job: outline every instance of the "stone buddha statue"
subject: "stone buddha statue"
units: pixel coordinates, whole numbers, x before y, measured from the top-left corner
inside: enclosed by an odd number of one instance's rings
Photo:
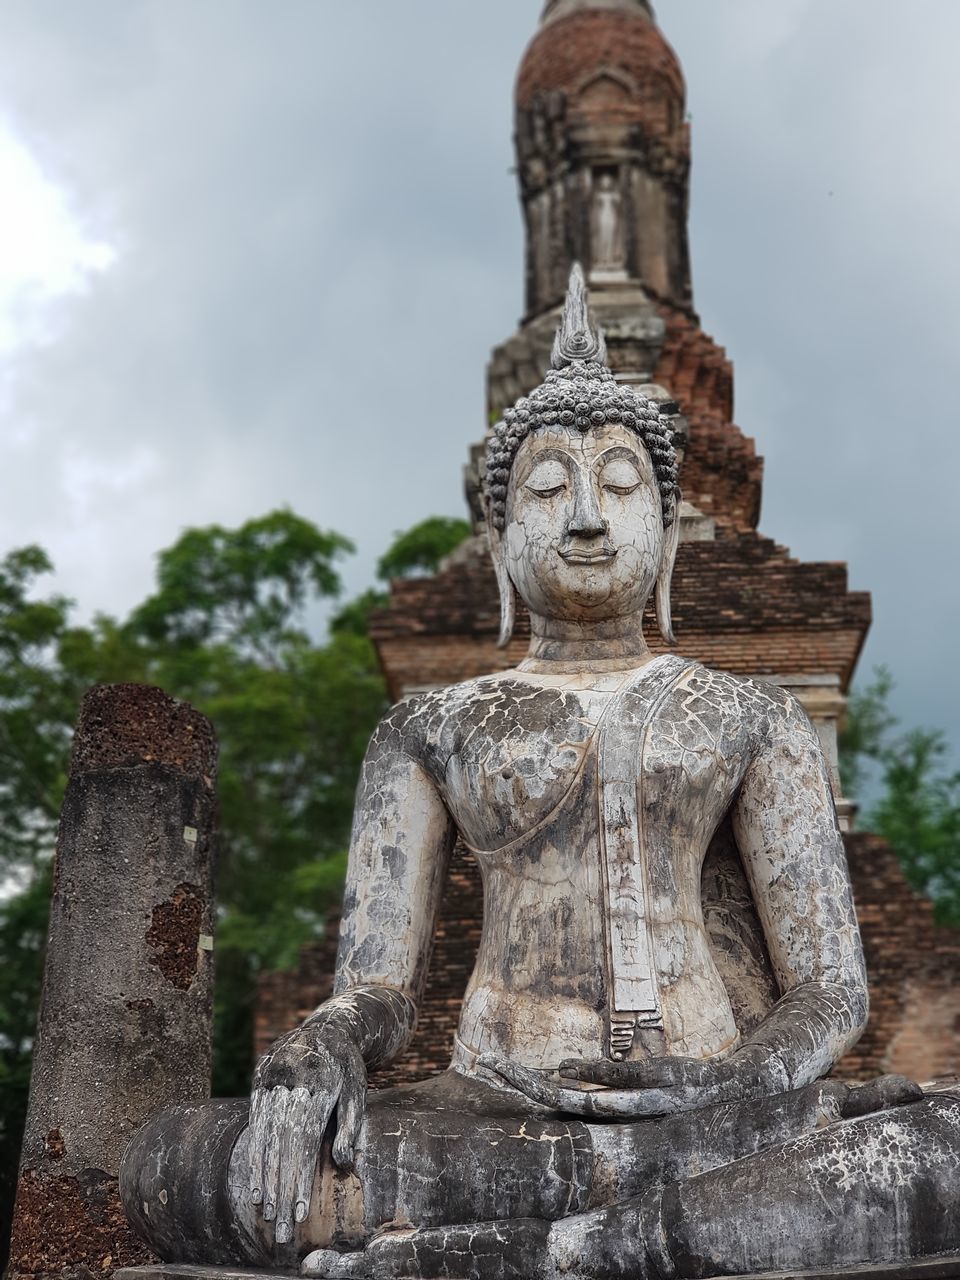
[[[782,689],[716,672],[668,652],[652,658],[642,633],[645,605],[654,596],[661,633],[671,643],[670,586],[679,530],[678,471],[669,425],[655,404],[614,380],[576,268],[545,383],[508,412],[489,440],[484,495],[507,642],[519,595],[531,617],[530,654],[517,668],[408,699],[389,712],[372,739],[359,785],[333,998],[271,1048],[257,1066],[252,1097],[163,1111],[133,1139],[120,1176],[126,1210],[141,1234],[166,1261],[295,1270],[322,1277],[457,1277],[461,1280],[644,1280],[869,1267],[960,1249],[960,1100],[891,1077],[855,1089],[824,1078],[865,1028],[868,989],[845,856],[820,741],[799,704]],[[414,1032],[449,855],[457,835],[474,851],[484,878],[484,930],[447,1073],[417,1086],[367,1093],[367,1072],[399,1055]]]

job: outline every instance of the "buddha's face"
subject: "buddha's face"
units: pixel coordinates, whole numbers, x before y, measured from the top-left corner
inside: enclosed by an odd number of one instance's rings
[[[649,456],[635,433],[617,424],[609,424],[583,434],[561,428],[538,430],[524,441],[515,458],[508,487],[503,548],[510,577],[529,610],[544,617],[596,623],[642,611],[659,573],[664,544],[661,498]]]

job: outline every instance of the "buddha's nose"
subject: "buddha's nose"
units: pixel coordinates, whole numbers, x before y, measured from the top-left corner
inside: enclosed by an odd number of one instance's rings
[[[576,494],[574,508],[567,523],[566,536],[587,539],[604,536],[608,530],[608,524],[601,514],[596,497],[590,486],[581,483]]]

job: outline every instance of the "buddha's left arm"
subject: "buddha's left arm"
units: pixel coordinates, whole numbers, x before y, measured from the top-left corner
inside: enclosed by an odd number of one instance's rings
[[[858,1039],[866,1023],[868,1007],[867,980],[843,840],[838,827],[829,776],[818,735],[797,700],[789,697],[773,716],[743,780],[733,811],[733,825],[783,997],[732,1059],[754,1059],[773,1089],[797,1089],[823,1076]]]

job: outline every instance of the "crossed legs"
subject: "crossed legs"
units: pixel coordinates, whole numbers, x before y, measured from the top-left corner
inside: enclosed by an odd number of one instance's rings
[[[634,1278],[731,1274],[847,1258],[895,1257],[897,1247],[920,1255],[960,1246],[943,1205],[959,1191],[960,1105],[946,1096],[851,1121],[848,1087],[830,1081],[756,1103],[723,1105],[650,1122],[596,1125],[556,1115],[511,1093],[450,1072],[420,1087],[371,1094],[354,1174],[338,1175],[326,1151],[315,1183],[310,1213],[289,1245],[277,1245],[259,1207],[249,1202],[244,1151],[246,1101],[212,1103],[160,1113],[137,1135],[124,1158],[120,1185],[128,1215],[148,1243],[167,1261],[295,1268],[309,1254],[315,1274],[442,1277],[473,1280],[567,1276],[615,1279],[622,1264]],[[862,1225],[850,1230],[847,1210]]]

